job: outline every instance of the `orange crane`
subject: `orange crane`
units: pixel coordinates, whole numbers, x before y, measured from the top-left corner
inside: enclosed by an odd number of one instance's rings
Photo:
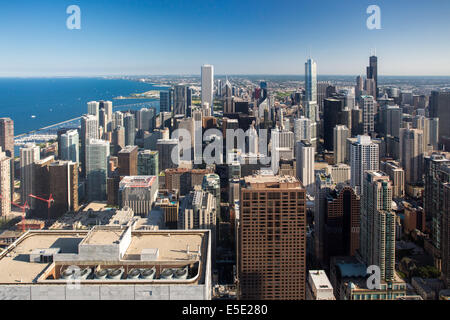
[[[10,201],[11,204],[21,209],[22,211],[22,232],[25,232],[25,215],[26,209],[30,209],[30,208],[25,200],[25,202],[23,206],[20,205],[12,201]],[[3,199],[3,197],[1,194],[0,197],[1,198]]]
[[[48,210],[48,221],[50,218],[50,208],[53,203],[54,203],[54,200],[51,193],[48,199],[45,199],[34,195],[33,194],[29,194],[29,196],[38,200],[42,200],[41,201],[47,202]]]

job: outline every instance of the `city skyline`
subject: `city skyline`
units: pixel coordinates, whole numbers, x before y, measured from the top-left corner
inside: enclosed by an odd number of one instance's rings
[[[216,74],[267,74],[292,75],[303,74],[303,61],[310,55],[318,64],[317,74],[330,75],[358,75],[366,65],[365,57],[376,51],[376,56],[381,56],[379,75],[449,76],[450,72],[446,55],[450,46],[444,39],[449,26],[445,13],[450,4],[434,1],[424,4],[417,1],[377,1],[381,11],[381,29],[369,30],[366,25],[368,1],[337,3],[327,1],[320,5],[296,1],[285,1],[275,4],[264,1],[249,1],[245,3],[230,1],[223,3],[199,1],[192,6],[177,2],[140,3],[131,0],[125,5],[114,1],[90,3],[83,1],[77,3],[81,11],[81,30],[70,30],[66,28],[67,8],[71,3],[65,1],[56,5],[50,1],[41,1],[37,4],[24,0],[25,11],[17,3],[5,4],[0,17],[0,37],[8,46],[8,50],[1,52],[0,77],[135,75],[152,75],[199,74],[198,65],[214,64]],[[334,24],[337,16],[346,18]]]

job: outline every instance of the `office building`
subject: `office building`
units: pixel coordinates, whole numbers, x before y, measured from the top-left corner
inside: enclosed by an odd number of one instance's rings
[[[157,149],[159,156],[159,162],[158,166],[160,171],[163,171],[168,168],[176,168],[180,162],[179,145],[179,139],[157,139]]]
[[[375,89],[374,92],[373,96],[376,98],[377,98],[379,94],[378,81],[378,72],[377,61],[377,57],[373,55],[374,56],[370,56],[369,61],[369,65],[367,68],[367,79],[373,79]]]
[[[316,176],[315,186],[314,201],[314,254],[316,262],[324,266],[326,265],[327,261],[325,254],[325,235],[326,237],[325,228],[325,224],[327,213],[327,198],[331,191],[335,188],[335,184],[331,176],[323,173],[318,173]]]
[[[347,163],[348,161],[347,149],[346,144],[347,138],[349,138],[350,134],[349,130],[346,126],[342,125],[338,125],[334,128],[333,133],[333,141],[334,159],[334,163],[336,164],[343,163]]]
[[[429,113],[430,118],[439,118],[440,123],[439,130],[440,143],[443,143],[445,137],[447,141],[450,136],[450,126],[447,124],[450,123],[450,92],[432,91],[430,96]],[[450,150],[450,145],[446,145],[446,150]]]
[[[54,201],[50,209],[50,218],[57,218],[69,211],[75,212],[79,210],[78,189],[78,164],[70,161],[56,161],[49,164],[48,168],[49,182],[49,193],[52,194]]]
[[[324,270],[309,270],[308,275],[307,287],[306,294],[306,300],[336,300],[333,292],[333,288]]]
[[[405,181],[407,184],[414,185],[422,181],[423,171],[423,131],[418,129],[401,128],[400,131],[400,162],[405,172]]]
[[[214,90],[214,67],[211,65],[203,65],[201,68],[201,102],[202,106],[207,103],[211,109],[213,108]],[[212,115],[212,110],[211,113]]]
[[[160,91],[160,113],[165,112],[171,112],[172,110],[172,89],[170,88],[169,90],[165,91]]]
[[[344,109],[344,101],[341,99],[337,99],[337,96],[332,98],[328,98],[324,99],[323,124],[323,133],[324,143],[323,145],[325,149],[330,151],[333,150],[333,131],[336,125],[343,124],[342,113]]]
[[[132,146],[128,145],[120,151],[118,153],[118,170],[119,176],[134,176],[138,174],[137,166],[138,158],[138,146]]]
[[[241,190],[241,202],[237,229],[238,229],[237,273],[238,283],[238,297],[243,300],[278,299],[285,300],[306,298],[306,199],[305,190],[297,179],[291,176],[254,175],[245,177],[243,181],[244,185]]]
[[[21,237],[0,256],[0,267],[3,271],[0,280],[0,300],[11,299],[11,295],[20,300],[147,300],[178,300],[183,299],[210,300],[212,291],[211,258],[211,235],[209,230],[171,230],[167,231],[133,230],[133,226],[96,226],[89,230],[64,230],[64,232],[52,230],[30,230],[26,237]],[[18,261],[13,252],[26,252]],[[71,274],[75,278],[67,279]],[[22,279],[19,284],[16,279]]]
[[[441,252],[442,256],[442,267],[443,279],[447,287],[450,287],[450,182],[444,184],[443,189],[443,206],[442,227],[442,248]]]
[[[326,169],[326,173],[331,175],[331,176],[333,180],[336,184],[346,184],[350,185],[351,179],[351,169],[349,165],[341,163],[333,165],[327,165]]]
[[[106,191],[108,168],[108,161],[110,153],[110,147],[109,142],[97,139],[90,139],[86,147],[86,169],[87,189],[88,201],[102,201],[106,200]]]
[[[157,196],[158,188],[158,180],[156,176],[126,176],[119,182],[119,204],[121,208],[128,207],[132,209],[135,215],[138,215],[143,217],[147,217]]]
[[[147,131],[153,131],[154,128],[155,130],[156,124],[156,110],[153,108],[142,108],[136,112],[136,122],[137,126],[136,126],[138,130]]]
[[[125,145],[127,146],[131,145],[135,145],[136,126],[135,123],[135,117],[134,115],[130,113],[126,113],[123,120],[124,124],[125,132]]]
[[[99,139],[99,133],[98,118],[93,115],[89,114],[81,116],[81,152],[80,157],[82,165],[82,172],[84,176],[86,173],[86,162],[87,160],[86,147],[90,139]]]
[[[40,148],[34,144],[27,144],[20,149],[20,163],[21,199],[23,205],[26,201],[31,209],[34,203],[34,199],[29,199],[28,194],[36,194],[34,189],[35,185],[34,180],[34,165],[40,158]]]
[[[137,163],[137,175],[147,175],[158,176],[159,174],[159,155],[158,151],[147,150],[143,150],[138,152]]]
[[[311,121],[310,119],[303,116],[299,117],[301,118],[295,119],[294,120],[294,143],[298,143],[300,141],[305,140],[311,143]]]
[[[375,113],[375,100],[373,96],[367,95],[361,97],[363,122],[363,134],[366,135],[370,135],[374,132],[375,128],[374,125],[375,125],[374,121]]]
[[[183,115],[188,116],[189,114],[189,109],[191,105],[191,89],[185,84],[175,85],[174,89],[173,94],[174,92],[173,101],[173,114],[176,115]]]

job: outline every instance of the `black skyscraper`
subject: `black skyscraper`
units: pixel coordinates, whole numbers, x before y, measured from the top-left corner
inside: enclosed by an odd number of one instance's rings
[[[377,78],[378,74],[377,69],[377,57],[375,56],[371,56],[369,59],[369,65],[367,68],[367,78],[370,79],[374,79],[375,82],[376,92],[377,97],[374,98],[377,98],[379,94],[379,92]]]

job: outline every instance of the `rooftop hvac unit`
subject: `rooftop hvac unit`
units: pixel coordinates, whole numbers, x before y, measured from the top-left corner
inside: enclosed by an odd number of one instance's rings
[[[130,272],[128,272],[127,278],[130,279],[138,279],[141,274],[141,270],[137,269],[131,269]]]
[[[184,280],[187,279],[188,273],[188,266],[183,267],[185,268],[178,268],[174,270],[174,275],[176,279],[180,279]]]
[[[169,268],[167,268],[163,270],[160,275],[160,279],[172,279],[173,277],[173,270]]]
[[[124,268],[122,267],[114,269],[110,270],[109,269],[108,275],[108,279],[120,279],[124,271]]]
[[[105,279],[108,273],[108,270],[104,269],[102,269],[95,272],[95,278],[101,280]]]
[[[144,279],[149,280],[154,279],[155,273],[156,275],[156,271],[155,267],[151,267],[153,268],[146,269],[142,269],[141,274],[141,278]]]

